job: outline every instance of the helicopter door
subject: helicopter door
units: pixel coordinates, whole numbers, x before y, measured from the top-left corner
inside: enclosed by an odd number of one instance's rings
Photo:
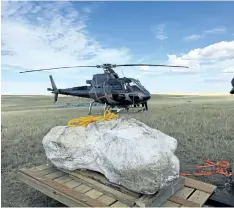
[[[125,99],[125,97],[123,93],[124,93],[124,89],[122,83],[117,81],[111,81],[110,84],[110,88],[109,86],[111,93],[112,97],[115,101],[120,102],[120,101]]]
[[[105,95],[103,87],[104,83],[102,83],[95,86],[95,88],[96,94],[99,99],[102,103],[105,103],[106,102]]]
[[[124,89],[126,93],[134,92],[133,91],[133,90],[129,84],[127,83],[122,84],[124,85]]]

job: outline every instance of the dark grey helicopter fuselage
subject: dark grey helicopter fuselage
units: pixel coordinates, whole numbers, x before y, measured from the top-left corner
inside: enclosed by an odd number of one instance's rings
[[[95,87],[92,88],[89,92],[90,97],[94,100],[101,103],[106,103],[112,105],[131,105],[143,103],[149,100],[150,98],[150,93],[141,85],[130,86],[129,84],[119,78],[115,80],[105,81],[99,85]]]
[[[141,81],[130,78],[125,78],[127,77],[119,78],[116,73],[109,74],[97,74],[93,75],[93,80],[88,80],[85,82],[91,86],[82,86],[63,89],[57,89],[57,88],[51,75],[50,78],[53,89],[49,88],[47,89],[56,95],[55,103],[56,102],[58,94],[68,95],[86,98],[90,98],[99,103],[116,106],[114,105],[120,106],[135,105],[147,102],[150,98],[150,94],[140,82]]]
[[[115,106],[119,106],[134,105],[143,103],[147,102],[150,98],[150,94],[140,82],[141,81],[130,78],[120,78],[116,77],[107,79],[106,74],[97,74],[93,76],[93,80],[87,80],[87,83],[91,83],[91,86],[82,86],[70,88],[62,89],[47,89],[56,94],[60,94],[81,97],[90,98],[99,103],[101,103]]]
[[[68,88],[62,89],[58,89],[57,92],[59,94],[74,96],[86,98],[90,98],[89,92],[91,88],[87,86],[83,86],[85,87],[78,87]]]

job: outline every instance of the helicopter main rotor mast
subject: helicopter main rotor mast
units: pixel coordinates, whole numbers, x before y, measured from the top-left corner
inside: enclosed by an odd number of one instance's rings
[[[102,64],[104,65],[88,66],[78,66],[62,67],[50,68],[44,69],[32,70],[22,71],[18,73],[22,73],[32,72],[41,71],[49,70],[62,69],[75,68],[84,67],[89,67],[102,68],[106,74],[108,72],[111,73],[115,73],[113,69],[113,68],[127,66],[150,66],[165,67],[169,67],[190,68],[186,66],[175,66],[167,65],[163,65],[157,64],[159,65],[149,64],[125,64],[121,65],[111,64]]]

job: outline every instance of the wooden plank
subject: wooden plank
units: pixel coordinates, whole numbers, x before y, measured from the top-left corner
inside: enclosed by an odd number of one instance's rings
[[[180,207],[181,205],[168,200],[161,206],[164,207]]]
[[[197,190],[187,199],[190,201],[197,203],[201,206],[206,202],[210,195],[210,194],[203,191]]]
[[[206,192],[211,194],[216,188],[216,186],[206,183],[196,180],[195,180],[191,178],[184,177],[185,179],[185,186],[196,189]]]
[[[127,205],[122,203],[118,201],[116,202],[115,203],[110,206],[112,207],[129,207]]]
[[[17,175],[17,176],[20,180],[21,181],[33,188],[60,202],[70,207],[79,207],[84,206],[82,207],[87,207],[90,206],[86,204],[78,201],[70,196],[68,196],[65,194],[45,184],[44,184],[37,180],[21,172],[20,171]]]
[[[183,188],[176,192],[173,196],[176,196],[183,199],[187,199],[188,196],[191,195],[192,192],[196,190],[188,187],[183,187]],[[170,201],[170,199],[166,201],[163,206],[168,207],[180,207],[181,205],[177,203]]]
[[[114,203],[115,201],[116,203],[116,199],[113,198],[107,195],[103,195],[97,198],[97,200],[101,202],[107,206],[108,206]]]
[[[118,191],[115,186],[104,177],[103,175],[96,173],[90,177],[83,176],[89,174],[82,171],[73,172],[69,171],[58,171],[57,168],[45,164],[28,169],[25,168],[20,170],[19,177],[21,177],[22,181],[53,198],[69,206],[93,206],[100,207],[104,206],[121,207],[133,206],[140,194],[134,195],[134,192],[130,195]],[[190,178],[185,177],[184,185],[188,187],[183,187],[167,200],[163,199],[163,206],[168,207],[172,206],[175,207],[183,206],[192,207],[196,206],[197,207],[204,205],[211,193],[213,193],[216,188],[216,186],[192,179]],[[141,198],[146,203],[143,205],[158,206],[159,201],[157,197],[159,197],[143,195]],[[111,186],[111,187],[100,183],[100,181]],[[162,194],[161,198],[163,198],[165,194]],[[83,174],[76,173],[78,172],[83,172]],[[99,177],[98,181],[95,180]],[[77,194],[78,191],[81,195]],[[42,190],[39,188],[43,187]]]
[[[67,174],[61,171],[57,171],[46,175],[44,176],[51,179],[55,179],[65,175]]]
[[[110,186],[110,187],[120,191],[123,193],[125,193],[134,197],[135,198],[139,198],[141,194],[136,192],[131,191],[124,187],[123,186],[111,183],[105,176],[100,173],[93,171],[87,170],[83,171],[77,170],[75,172],[85,177],[87,177],[98,181],[105,185]]]
[[[181,198],[186,199],[195,191],[195,189],[187,187],[183,187],[183,188],[175,193],[174,196],[177,196]]]
[[[48,188],[53,190],[53,194],[52,195],[56,194],[61,193],[70,197],[76,200],[78,204],[79,203],[84,204],[91,206],[98,207],[104,207],[105,205],[98,201],[82,194],[77,194],[77,192],[70,188],[69,188],[62,184],[60,184],[52,180],[45,177],[40,177],[40,174],[31,174],[33,175],[27,174],[29,180],[29,176],[31,181],[33,180],[33,181],[42,186],[41,184],[43,184],[43,186]],[[40,179],[36,180],[35,178],[32,178],[36,175]],[[25,176],[26,174],[24,173],[23,173],[20,175],[22,179],[24,174]],[[35,186],[32,187],[36,188]],[[68,181],[67,183],[69,183]],[[69,204],[68,206],[70,206]],[[32,186],[32,183],[31,184]],[[56,199],[57,201],[57,198]]]
[[[183,187],[184,187],[184,183],[185,179],[183,178],[178,178],[178,179],[174,181],[171,185],[161,189],[160,191],[153,195],[145,195],[141,197],[135,201],[136,205],[142,207],[147,207],[149,206],[158,207],[162,205],[164,203],[175,193]]]
[[[102,194],[103,196],[103,193],[94,189],[93,189],[89,191],[84,194],[86,195],[94,199],[95,199],[101,196]]]
[[[132,196],[125,194],[112,188],[100,183],[97,181],[90,178],[85,177],[75,172],[71,172],[64,170],[66,172],[75,180],[76,180],[81,183],[93,188],[94,189],[98,190],[111,197],[115,198],[121,202],[128,205],[129,206],[133,206],[135,202],[136,198]]]
[[[63,176],[62,176],[53,180],[56,182],[62,184],[72,180],[69,176],[68,174]]]
[[[69,188],[71,188],[71,189],[76,187],[82,184],[74,180],[71,180],[63,184]]]
[[[92,188],[83,184],[81,184],[81,185],[75,188],[74,190],[84,194],[85,193],[91,190]]]
[[[105,176],[97,172],[88,170],[80,171],[82,170],[75,170],[77,171],[73,171],[85,177],[89,177],[89,178],[97,180],[102,183],[108,185],[113,183],[109,182]]]
[[[49,167],[49,168],[34,172],[30,171],[26,172],[26,174],[29,174],[34,176],[35,177],[39,177],[39,178],[51,173],[55,172],[58,170],[53,167]]]
[[[169,200],[175,203],[188,207],[199,207],[201,206],[197,203],[190,201],[186,199],[181,198],[177,196],[171,196]]]
[[[31,171],[35,171],[33,172],[39,171],[50,168],[52,166],[47,164],[43,164],[38,166],[36,166],[28,169]]]

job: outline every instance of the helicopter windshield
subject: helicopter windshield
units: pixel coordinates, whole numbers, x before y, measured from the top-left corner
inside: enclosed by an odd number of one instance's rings
[[[141,88],[146,89],[144,87],[138,79],[137,80],[132,78],[131,79],[132,83],[131,81],[130,85],[136,85],[137,87],[141,89]]]
[[[139,80],[136,80],[132,78],[128,79],[128,81],[124,84],[124,88],[126,92],[141,91],[145,89],[142,84],[141,84]]]

